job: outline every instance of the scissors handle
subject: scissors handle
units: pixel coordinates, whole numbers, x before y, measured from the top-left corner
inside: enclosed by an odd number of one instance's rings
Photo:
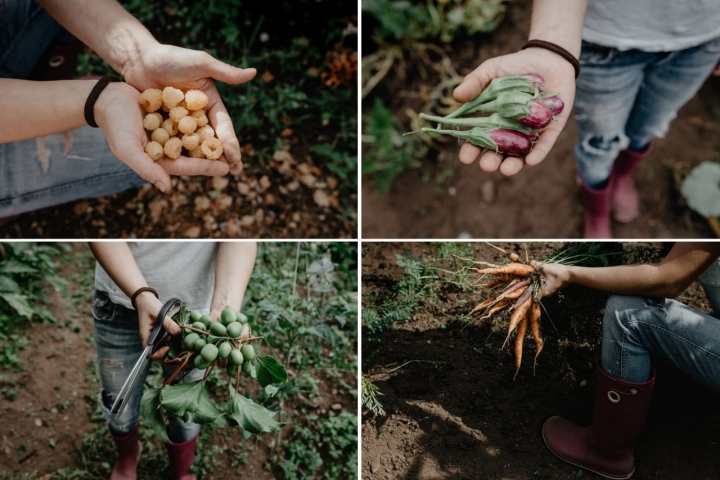
[[[151,354],[154,354],[160,347],[169,334],[163,327],[163,321],[166,316],[171,316],[179,311],[182,303],[178,298],[170,298],[163,306],[157,316],[156,321],[148,341],[147,345],[152,347]]]

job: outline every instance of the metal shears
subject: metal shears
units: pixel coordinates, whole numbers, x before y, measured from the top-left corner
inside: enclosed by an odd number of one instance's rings
[[[169,333],[162,326],[164,318],[167,316],[171,317],[179,312],[182,304],[181,300],[174,298],[170,298],[163,306],[157,316],[157,318],[146,347],[137,361],[114,402],[111,408],[111,413],[116,418],[123,412],[143,373],[148,367],[151,361],[150,356],[157,352],[167,338]]]

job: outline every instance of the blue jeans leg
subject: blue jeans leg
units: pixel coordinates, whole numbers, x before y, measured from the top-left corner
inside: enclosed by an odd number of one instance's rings
[[[614,161],[621,150],[629,147],[634,150],[642,150],[654,137],[663,136],[677,112],[697,91],[710,74],[720,58],[720,39],[716,39],[699,46],[675,52],[644,52],[636,50],[621,51],[611,48],[584,43],[580,58],[583,69],[578,79],[575,103],[575,116],[579,131],[575,149],[577,170],[582,179],[592,187],[602,186],[610,176]]]
[[[645,382],[651,376],[651,355],[666,359],[687,375],[716,393],[720,393],[720,320],[710,315],[699,312],[675,300],[630,296],[613,295],[607,302],[603,325],[603,336],[601,350],[601,367],[612,377],[635,383]]]
[[[142,347],[138,332],[138,324],[137,313],[111,301],[105,292],[96,291],[94,295],[93,310],[98,369],[101,382],[100,402],[106,419],[114,434],[123,435],[131,431],[140,419],[140,404],[147,370],[141,373],[140,387],[134,391],[123,413],[117,419],[109,413],[111,406],[142,352]],[[169,414],[167,429],[170,440],[175,443],[182,443],[195,437],[199,433],[200,425],[187,423]],[[201,379],[205,371],[195,369],[183,378],[182,382],[193,382]],[[166,379],[173,373],[175,367],[163,365],[163,374]]]
[[[113,194],[148,183],[113,155],[101,129],[83,127],[66,132],[12,143],[0,144],[0,218],[48,207],[84,198],[95,198]]]
[[[54,42],[65,44],[71,43],[76,39],[70,34],[58,23],[34,0],[13,0],[0,3],[0,78],[26,79],[46,49]]]

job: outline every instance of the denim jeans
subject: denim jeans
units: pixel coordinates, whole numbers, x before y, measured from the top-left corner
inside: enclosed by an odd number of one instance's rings
[[[113,155],[101,130],[89,127],[82,127],[70,131],[12,143],[0,144],[0,218],[18,214],[84,198],[94,198],[109,195],[148,183]],[[76,40],[42,9],[34,0],[14,0],[0,3],[0,78],[26,79],[41,56],[51,43],[69,43]]]
[[[720,59],[720,37],[699,46],[673,52],[647,52],[636,50],[620,51],[616,49],[583,42],[580,58],[582,69],[576,83],[575,116],[579,131],[575,149],[577,170],[582,179],[592,187],[601,187],[610,177],[614,161],[620,151],[627,148],[640,152],[655,137],[662,137],[679,109],[693,97],[711,73]]]
[[[97,360],[102,389],[99,396],[104,415],[114,433],[118,435],[124,435],[133,429],[139,420],[141,399],[147,370],[141,373],[141,380],[137,383],[140,387],[134,391],[122,414],[116,420],[110,413],[111,406],[141,354],[143,349],[138,332],[139,330],[137,312],[112,302],[104,291],[95,291],[93,305],[94,326],[97,351]],[[194,438],[200,431],[199,425],[186,423],[172,415],[168,415],[167,433],[172,442],[181,443]],[[205,371],[195,369],[185,376],[181,382],[194,382],[202,379]],[[176,367],[163,365],[163,374],[165,379],[169,378]]]
[[[651,376],[651,355],[666,359],[691,378],[715,392],[720,394],[720,319],[708,314],[697,311],[675,300],[633,296],[613,295],[607,302],[603,323],[603,334],[601,350],[601,368],[612,377],[635,383],[645,382]]]

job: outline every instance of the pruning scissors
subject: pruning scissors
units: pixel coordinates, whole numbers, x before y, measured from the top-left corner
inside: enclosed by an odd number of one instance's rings
[[[157,352],[169,334],[163,327],[163,319],[167,316],[173,316],[180,310],[182,303],[178,298],[170,298],[163,306],[157,316],[156,321],[146,346],[127,379],[124,384],[111,408],[111,412],[117,419],[122,412],[136,387],[141,375],[151,362],[150,356]]]

